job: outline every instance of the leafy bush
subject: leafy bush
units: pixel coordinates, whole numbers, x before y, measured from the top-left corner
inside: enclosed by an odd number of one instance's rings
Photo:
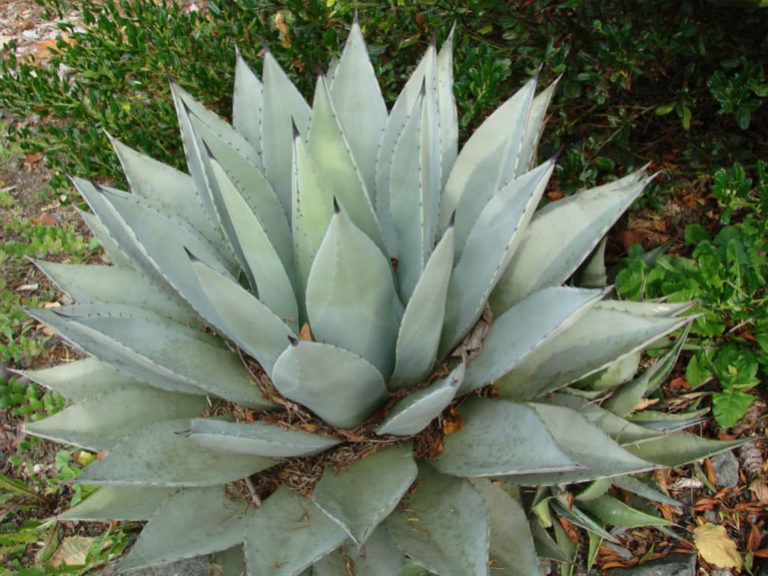
[[[651,264],[646,263],[638,246],[634,247],[617,276],[617,290],[623,297],[633,299],[668,297],[672,301],[698,301],[692,312],[701,314],[692,325],[691,334],[697,338],[700,346],[690,362],[686,375],[689,385],[696,387],[715,377],[721,389],[713,394],[713,412],[719,424],[726,427],[732,426],[743,414],[755,397],[745,392],[760,383],[759,370],[768,375],[768,301],[764,290],[768,276],[767,235],[768,180],[765,163],[759,162],[755,170],[757,178],[755,187],[740,165],[736,164],[729,170],[720,170],[713,175],[712,194],[721,212],[720,222],[725,225],[713,237],[699,224],[688,225],[685,232],[685,244],[691,248],[690,257],[662,255]]]

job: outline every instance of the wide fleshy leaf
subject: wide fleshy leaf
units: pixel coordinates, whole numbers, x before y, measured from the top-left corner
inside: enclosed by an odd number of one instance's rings
[[[356,19],[351,28],[334,74],[333,82],[329,84],[331,97],[338,113],[338,119],[347,137],[352,154],[369,192],[374,193],[376,156],[380,140],[388,118],[387,109],[371,62],[368,54],[359,24]]]
[[[456,160],[458,151],[458,114],[453,85],[453,40],[455,29],[455,24],[437,54],[436,64],[437,96],[439,123],[439,133],[441,162],[440,171],[441,177],[440,190],[444,189],[450,173]]]
[[[590,307],[594,305],[605,295],[605,291],[597,290],[588,290],[565,287],[552,287],[536,292],[495,319],[484,341],[481,354],[470,363],[461,391],[466,392],[479,388],[496,380],[511,370],[528,355],[544,343],[580,319]]]
[[[643,349],[654,341],[679,328],[690,319],[643,317],[595,307],[584,314],[580,320],[534,351],[496,383],[503,397],[519,399],[534,399],[597,372],[622,357]]]
[[[106,226],[100,221],[98,217],[94,214],[77,209],[78,214],[83,220],[93,235],[98,241],[110,261],[116,266],[130,268],[134,267],[133,262],[122,249],[111,235]]]
[[[250,456],[221,454],[213,452],[180,435],[189,427],[189,419],[166,421],[149,425],[127,437],[111,449],[105,457],[90,464],[77,479],[77,483],[123,486],[210,486],[235,481],[277,464],[273,459]]]
[[[665,494],[658,489],[653,487],[644,481],[635,477],[626,475],[628,476],[619,476],[611,479],[611,484],[627,492],[639,495],[643,498],[664,504],[668,504],[674,506],[680,506],[681,503]]]
[[[395,368],[390,384],[390,390],[418,383],[430,373],[436,360],[445,310],[448,287],[453,265],[453,228],[449,227],[433,252],[408,302],[398,331]]]
[[[500,400],[473,398],[457,408],[463,422],[463,428],[445,437],[443,452],[431,462],[435,468],[447,474],[469,477],[519,475],[572,470],[582,467],[560,448],[535,411],[527,405]]]
[[[439,356],[443,357],[459,343],[479,318],[493,289],[510,260],[539,201],[554,167],[554,161],[550,161],[512,181],[490,199],[483,209],[472,228],[461,256],[455,268],[449,285],[448,302]]]
[[[172,488],[143,486],[135,487],[102,486],[82,502],[57,517],[62,520],[115,521],[147,521],[176,489]]]
[[[688,433],[679,433],[668,435],[644,442],[628,443],[624,445],[627,450],[639,457],[665,467],[680,466],[741,446],[746,440],[721,441],[704,438]]]
[[[395,508],[416,478],[419,469],[413,459],[411,444],[386,449],[366,457],[339,471],[327,467],[314,489],[313,498],[317,506],[344,529],[359,546],[363,545],[376,528]]]
[[[606,531],[604,527],[590,516],[574,505],[570,506],[568,502],[561,498],[554,498],[549,502],[554,512],[568,522],[610,542],[618,543],[618,541],[613,535]],[[563,540],[558,532],[558,527],[561,527],[559,522],[554,522],[557,539],[558,543],[562,546]],[[571,559],[575,558],[575,549],[571,555]]]
[[[154,312],[161,316],[180,322],[196,325],[201,325],[199,317],[181,298],[171,296],[134,269],[125,267],[70,264],[36,261],[35,264],[58,286],[79,304],[98,302],[126,305]]]
[[[221,221],[228,221],[231,227],[230,236],[242,257],[242,262],[253,287],[257,290],[259,299],[277,315],[295,326],[298,322],[298,308],[294,291],[293,261],[281,258],[260,220],[252,211],[236,187],[215,159],[209,159],[211,171],[226,214]],[[287,260],[289,267],[284,264]]]
[[[145,384],[119,372],[109,365],[92,358],[87,358],[62,364],[49,368],[27,371],[19,371],[18,373],[48,388],[72,401],[77,402],[86,398],[106,393],[127,389]]]
[[[534,167],[536,160],[536,150],[543,131],[546,112],[559,79],[551,84],[533,99],[528,114],[525,131],[521,145],[515,174],[519,176]]]
[[[185,220],[209,241],[221,249],[223,240],[206,210],[200,195],[196,189],[192,178],[188,175],[138,152],[132,149],[114,138],[110,138],[111,143],[117,154],[130,187],[131,192],[141,197],[158,203],[168,212],[176,215]]]
[[[638,350],[629,354],[623,355],[600,370],[581,380],[576,384],[578,388],[594,392],[601,392],[619,387],[621,385],[628,382],[637,374],[642,357],[642,351]]]
[[[679,413],[674,413],[652,410],[645,410],[637,412],[627,417],[627,420],[646,429],[657,431],[661,433],[668,433],[683,430],[703,421],[706,415],[711,411],[706,407],[697,410],[693,410]]]
[[[236,56],[235,79],[232,110],[233,126],[254,148],[260,161],[262,160],[262,143],[263,95],[263,86],[260,80],[247,64],[238,50]],[[260,170],[264,170],[263,163],[257,165]]]
[[[457,212],[457,231],[461,228],[461,236],[456,238],[459,252],[479,215],[490,198],[513,178],[525,129],[528,110],[535,91],[536,79],[534,78],[491,114],[472,135],[460,151],[446,183],[440,208],[441,229],[447,225],[453,212]]]
[[[194,419],[185,435],[200,445],[218,452],[234,454],[248,454],[267,457],[280,457],[284,458],[317,454],[338,444],[338,440],[299,430],[287,429],[262,421],[239,423],[208,419]]]
[[[351,151],[347,136],[341,126],[324,78],[319,76],[315,91],[308,144],[308,148],[333,190],[340,204],[358,228],[362,230],[381,250],[385,249],[383,238],[376,216],[371,197],[363,177],[359,170]]]
[[[468,481],[441,474],[426,464],[419,467],[419,483],[406,500],[404,509],[395,511],[387,520],[385,524],[397,546],[415,561],[431,571],[444,576],[486,576],[488,571],[489,525],[488,512],[482,497]]]
[[[145,386],[141,386],[108,393],[86,399],[47,418],[34,422],[29,422],[24,425],[24,432],[58,442],[70,444],[94,451],[103,451],[108,450],[124,437],[149,424],[160,421],[200,415],[206,405],[203,397],[164,391]]]
[[[291,214],[291,164],[293,132],[292,125],[295,125],[301,134],[306,136],[309,126],[312,112],[302,96],[279,65],[270,50],[264,50],[263,77],[263,106],[261,132],[264,170],[265,174],[274,187],[286,215]]]
[[[263,576],[297,576],[316,561],[340,546],[347,537],[347,533],[317,508],[312,501],[285,487],[281,487],[263,502],[260,508],[247,519],[245,534],[245,555],[249,574]]]
[[[357,425],[373,413],[386,397],[385,383],[379,371],[371,364],[361,357],[344,349],[328,344],[298,340],[294,340],[276,361],[272,374],[273,384],[284,396],[307,407],[332,426],[347,428]]]
[[[389,434],[403,436],[415,435],[429,425],[450,403],[456,395],[462,383],[465,372],[465,365],[462,363],[452,371],[450,375],[444,378],[436,380],[426,387],[413,392],[395,404],[386,419],[375,429],[378,434]]]
[[[595,249],[587,262],[582,268],[579,275],[578,285],[587,288],[603,288],[607,286],[608,281],[605,263],[605,250],[607,243],[607,236],[604,236]]]
[[[348,567],[352,567],[352,573],[356,576],[403,576],[404,556],[394,543],[387,530],[383,526],[373,532],[366,541],[365,545],[358,550],[355,546],[345,546],[321,559],[313,565],[312,572],[313,576],[337,576],[349,574]]]
[[[521,484],[546,485],[593,480],[599,478],[650,470],[656,467],[654,463],[637,457],[620,446],[601,430],[575,411],[559,406],[540,404],[531,404],[533,408],[559,446],[568,456],[581,465],[581,469],[543,474],[528,474],[508,477],[509,481]]]
[[[334,214],[330,225],[317,253],[309,275],[306,294],[306,307],[313,334],[317,340],[336,345],[351,351],[367,359],[386,377],[392,372],[394,362],[395,342],[398,328],[392,305],[396,298],[390,263],[373,242],[341,211]]]
[[[218,273],[198,260],[193,259],[191,265],[206,295],[217,310],[218,318],[216,325],[225,335],[234,341],[249,354],[257,359],[267,373],[271,373],[274,364],[278,357],[288,345],[288,339],[293,333],[286,323],[264,304],[234,281]]]
[[[484,500],[489,513],[490,527],[490,553],[493,564],[493,573],[502,576],[528,576],[538,572],[538,561],[527,519],[520,503],[501,487],[493,484],[490,480],[478,478],[471,480],[473,486],[480,493]]]
[[[229,500],[222,485],[217,487],[185,489],[174,494],[159,508],[146,525],[129,553],[119,564],[119,570],[133,570],[228,549],[242,540],[245,518],[243,504]]]
[[[639,316],[662,317],[668,318],[678,316],[692,307],[694,303],[688,302],[668,302],[646,301],[638,302],[627,300],[623,300],[605,299],[596,306],[601,309],[627,313]]]
[[[295,132],[294,140],[292,195],[292,225],[294,249],[301,295],[305,293],[307,281],[315,256],[324,238],[333,214],[333,191],[317,165],[299,134]]]
[[[128,371],[135,366],[146,381],[147,369],[158,377],[148,382],[160,387],[159,380],[176,384],[176,389],[189,392],[204,391],[226,399],[256,408],[264,408],[270,405],[262,398],[258,387],[251,381],[238,356],[225,348],[221,340],[207,334],[144,312],[136,308],[94,304],[55,309],[37,309],[28,313],[56,328],[58,332],[101,360]],[[92,341],[86,342],[85,337],[92,334]]]
[[[643,171],[639,171],[620,180],[567,197],[548,205],[537,213],[524,234],[519,247],[493,293],[490,302],[494,314],[500,314],[527,295],[547,286],[555,286],[564,283],[589,255],[616,220],[631,204],[643,190],[649,180],[643,178]]]
[[[673,522],[667,520],[661,517],[639,511],[631,507],[612,496],[605,495],[601,497],[593,500],[580,502],[579,506],[604,522],[612,526],[620,528],[634,528],[644,526],[666,526],[673,525]]]

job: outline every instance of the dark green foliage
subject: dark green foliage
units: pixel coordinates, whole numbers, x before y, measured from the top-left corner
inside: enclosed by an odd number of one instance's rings
[[[668,297],[673,301],[698,301],[693,311],[702,315],[693,322],[691,333],[700,346],[691,360],[686,374],[689,384],[696,387],[715,377],[719,385],[713,396],[713,408],[716,419],[722,426],[730,426],[743,415],[754,397],[744,392],[760,383],[758,375],[762,369],[764,380],[768,364],[768,302],[765,291],[768,274],[767,237],[765,209],[768,196],[768,180],[765,163],[759,162],[755,170],[757,178],[754,185],[741,166],[736,163],[731,170],[721,170],[714,174],[712,192],[721,210],[721,223],[725,224],[713,238],[700,224],[689,225],[685,232],[685,243],[691,248],[690,257],[662,255],[651,265],[644,263],[637,245],[623,263],[616,279],[618,294],[631,299]]]

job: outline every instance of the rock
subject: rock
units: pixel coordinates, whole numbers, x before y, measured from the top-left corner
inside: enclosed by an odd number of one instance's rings
[[[629,569],[615,568],[606,571],[606,576],[695,576],[696,555],[671,554],[660,560],[651,562]]]
[[[739,478],[739,463],[733,452],[729,451],[712,456],[710,459],[713,469],[715,478],[715,486],[722,487],[734,488],[738,486]]]

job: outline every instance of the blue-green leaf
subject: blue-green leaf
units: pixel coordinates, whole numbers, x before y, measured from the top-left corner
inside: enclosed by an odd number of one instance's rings
[[[175,490],[172,488],[143,486],[139,487],[102,486],[82,502],[59,515],[60,520],[113,521],[147,521]]]

